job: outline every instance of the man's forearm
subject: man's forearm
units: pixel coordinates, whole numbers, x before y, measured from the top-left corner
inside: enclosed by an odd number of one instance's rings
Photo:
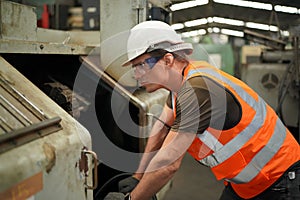
[[[168,132],[168,129],[162,124],[158,122],[153,126],[153,128],[151,132],[151,137],[149,137],[145,150],[140,162],[139,167],[134,176],[135,177],[138,179],[142,179],[140,178],[142,177],[144,172],[152,158],[156,155],[156,151],[160,149],[163,143],[164,139]]]
[[[179,167],[183,157],[183,154],[180,158],[173,163],[169,165],[154,171],[145,173],[142,180],[139,183],[136,187],[131,193],[131,199],[134,200],[148,200],[155,194],[172,178]],[[152,160],[149,167],[153,169],[152,163],[160,162],[157,160],[161,159],[159,155],[156,160],[156,157]],[[151,187],[148,186],[151,185]]]
[[[173,122],[174,120],[173,111],[166,105],[165,105],[161,114],[159,118],[160,120],[156,121],[150,133],[150,137],[148,139],[147,144],[145,148],[144,153],[142,157],[140,162],[139,167],[134,175],[137,179],[141,179],[142,178],[146,168],[151,160],[156,154],[157,151],[161,148],[164,141],[169,131],[169,129],[164,125],[167,124],[170,126]]]
[[[158,152],[155,156],[151,161],[148,166],[145,173],[140,181],[132,192],[132,200],[138,199],[136,200],[148,199],[155,194],[171,179],[174,174],[179,168],[186,151],[190,146],[196,136],[195,134],[187,133],[181,133],[170,131],[167,135],[162,146]]]

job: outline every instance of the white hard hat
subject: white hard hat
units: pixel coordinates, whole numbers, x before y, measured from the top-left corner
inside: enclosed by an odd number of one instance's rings
[[[132,60],[145,53],[150,52],[157,49],[163,49],[169,52],[173,52],[181,50],[185,50],[187,54],[191,54],[193,49],[192,45],[189,43],[184,43],[180,36],[173,30],[171,26],[166,23],[159,21],[145,21],[135,26],[130,30],[130,34],[127,43],[127,53],[128,59],[123,63],[123,67],[129,65]]]

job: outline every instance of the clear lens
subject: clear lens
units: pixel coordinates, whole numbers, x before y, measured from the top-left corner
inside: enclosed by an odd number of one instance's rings
[[[135,74],[136,73],[142,74],[142,75],[146,73],[146,68],[147,68],[145,63],[141,63],[137,64],[133,66]]]
[[[152,57],[145,59],[145,63],[150,67],[151,70],[155,65],[163,56],[159,56],[157,57]]]
[[[156,64],[163,56],[158,56],[160,57],[151,57],[144,60],[146,61],[132,65],[132,68],[134,68],[135,73],[144,74],[145,74],[147,70],[152,69]]]

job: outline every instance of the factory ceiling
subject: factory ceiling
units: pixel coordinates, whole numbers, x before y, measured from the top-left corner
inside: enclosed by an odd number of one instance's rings
[[[275,33],[278,26],[280,30],[289,30],[292,28],[300,26],[300,0],[262,0],[248,1],[226,0],[195,0],[198,2],[198,6],[177,10],[175,4],[180,5],[179,3],[193,2],[189,0],[172,0],[172,6],[170,7],[172,11],[172,24],[176,24],[180,26],[174,29],[180,33],[198,30],[206,30],[206,34],[209,29],[217,28],[217,30],[228,29],[242,32],[246,29],[248,29],[259,32],[271,31],[275,28]],[[265,3],[268,7],[264,10],[262,4],[258,5],[258,8],[253,8],[253,6],[245,7],[247,2]],[[254,28],[256,24],[268,25],[265,30]],[[193,20],[197,20],[198,24],[191,26],[186,23]],[[282,12],[283,8],[293,13]],[[241,6],[231,5],[237,3],[241,3]]]

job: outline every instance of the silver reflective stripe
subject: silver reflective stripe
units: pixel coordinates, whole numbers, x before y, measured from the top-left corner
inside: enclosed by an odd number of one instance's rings
[[[210,167],[211,166],[210,163],[212,163],[217,162],[216,158],[212,156],[208,156],[198,161],[199,162],[205,165],[206,166]]]
[[[257,112],[250,124],[247,127],[231,140],[227,143],[224,146],[220,151],[214,153],[213,157],[214,156],[218,159],[219,163],[216,163],[212,166],[215,166],[231,157],[234,154],[245,144],[249,141],[256,132],[263,126],[266,116],[267,111],[266,110],[266,106],[262,99],[260,97],[259,100],[257,104],[253,107]]]
[[[267,111],[265,102],[259,97],[257,101],[250,95],[246,92],[238,85],[237,85],[215,71],[210,69],[196,69],[189,72],[188,76],[198,72],[203,72],[208,74],[222,81],[227,84],[235,90],[240,97],[251,106],[256,111],[256,115],[250,124],[241,132],[234,138],[230,141],[222,148],[218,151],[211,155],[199,161],[212,167],[216,166],[232,156],[235,153],[263,126],[266,116]],[[278,117],[276,125],[273,133],[267,144],[258,152],[250,162],[237,176],[232,179],[227,180],[236,183],[246,183],[250,181],[258,175],[258,174],[263,168],[272,158],[278,151],[283,143],[285,139],[286,135],[286,129]]]
[[[202,134],[198,134],[197,136],[202,142],[206,142],[205,143],[209,148],[215,152],[222,148],[223,146],[224,145],[220,143],[217,138],[214,137],[209,131],[205,130]]]
[[[259,100],[257,104],[255,104],[254,109],[256,110],[260,110],[260,114],[256,114],[250,124],[242,131],[235,137],[227,143],[220,149],[209,156],[207,156],[212,158],[207,158],[208,162],[209,160],[209,166],[213,167],[216,166],[229,158],[239,150],[263,125],[265,120],[266,114],[266,106],[264,102],[263,102],[261,98],[259,98]]]
[[[189,77],[195,73],[200,72],[206,73],[222,81],[227,84],[233,89],[235,90],[238,95],[256,111],[256,114],[250,124],[241,132],[234,138],[225,145],[218,151],[209,156],[212,158],[208,158],[209,164],[212,167],[216,166],[224,161],[229,158],[239,150],[263,125],[266,117],[266,104],[259,96],[257,101],[242,88],[238,85],[233,82],[215,71],[210,69],[196,69],[189,71],[188,76]]]
[[[196,136],[212,150],[215,152],[222,148],[223,146],[224,145],[220,143],[209,131],[205,130],[202,134],[199,134]],[[218,162],[215,157],[211,156],[206,156],[206,157],[198,161],[201,163],[207,166],[211,166],[214,163]],[[200,154],[206,154],[209,152],[203,152],[200,148],[198,155],[200,157],[204,156],[202,155]],[[206,149],[205,151],[207,151]]]
[[[187,79],[194,74],[197,73],[201,72],[206,73],[220,80],[228,85],[234,89],[238,95],[252,107],[256,104],[256,100],[250,95],[246,92],[245,92],[243,88],[242,88],[238,85],[233,82],[220,74],[217,72],[211,69],[195,69],[188,72]]]
[[[257,153],[251,161],[237,176],[232,179],[228,180],[231,182],[238,183],[246,183],[250,181],[255,177],[256,177],[261,170],[270,160],[277,152],[280,148],[284,141],[286,137],[286,129],[285,127],[280,120],[281,119],[277,119],[277,120],[274,132],[272,136],[264,148]]]

